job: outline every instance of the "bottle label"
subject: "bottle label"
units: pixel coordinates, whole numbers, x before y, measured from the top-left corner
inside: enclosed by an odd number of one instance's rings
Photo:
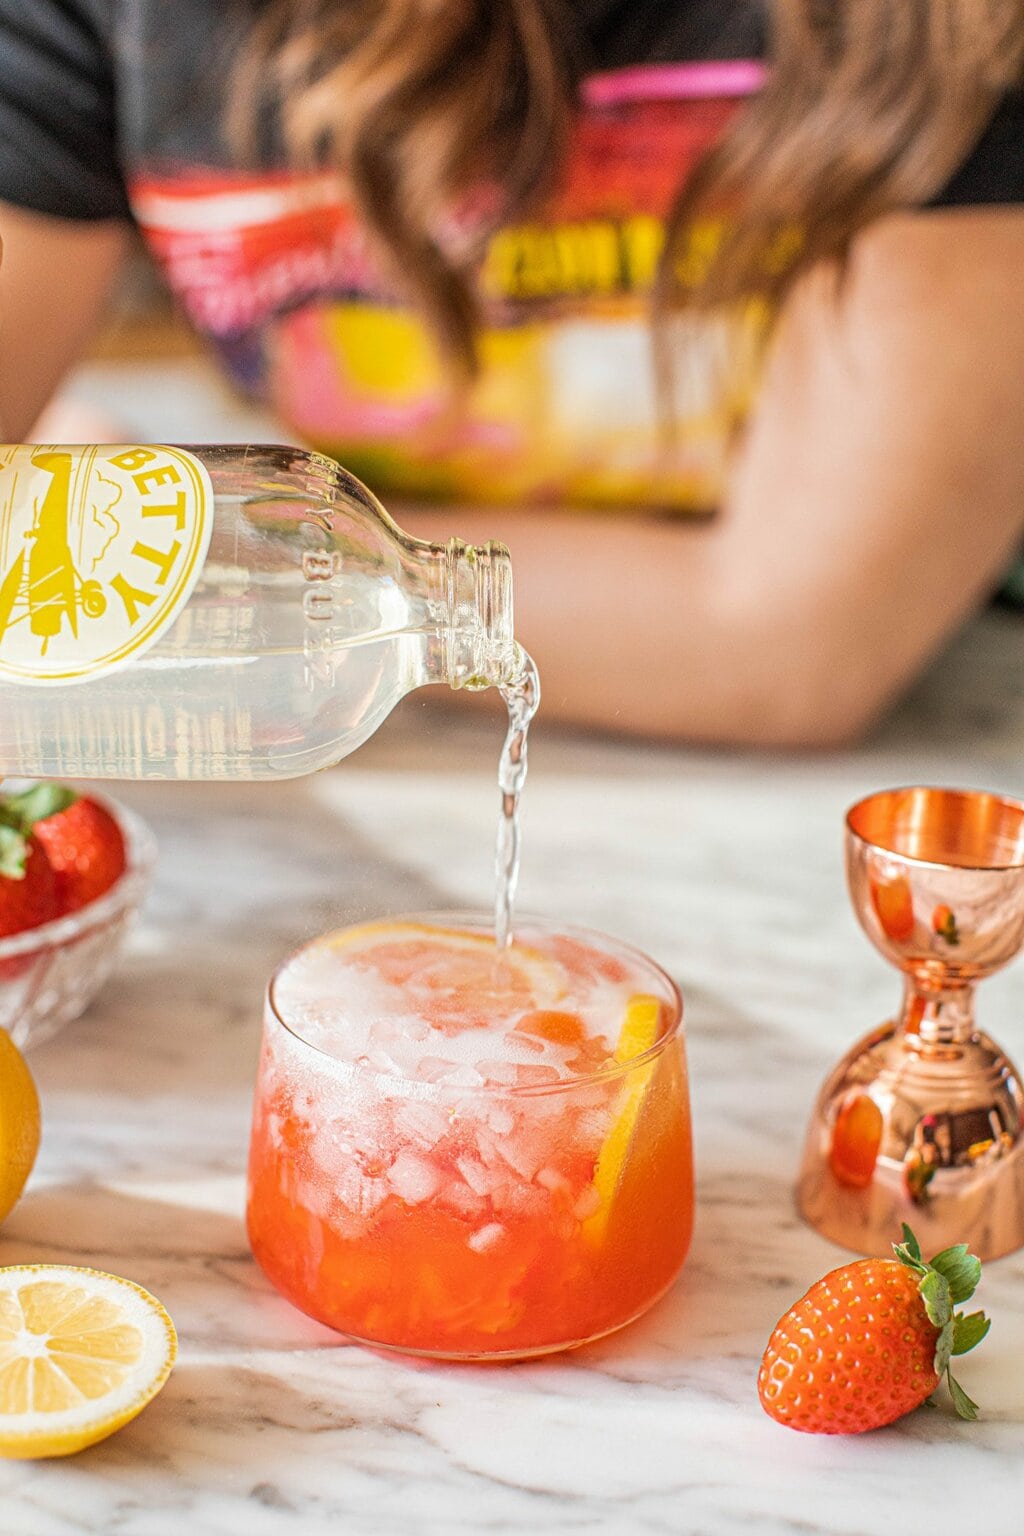
[[[0,680],[38,685],[64,685],[87,681],[133,660],[154,644],[187,603],[204,564],[214,521],[214,494],[207,469],[195,456],[178,447],[117,445],[78,447],[0,446]]]

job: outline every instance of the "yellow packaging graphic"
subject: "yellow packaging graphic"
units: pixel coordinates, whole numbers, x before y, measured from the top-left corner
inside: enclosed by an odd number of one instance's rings
[[[137,657],[157,641],[189,599],[204,562],[213,526],[213,490],[205,465],[184,449],[160,445],[111,445],[82,447],[0,446],[0,680],[40,685],[80,683]]]

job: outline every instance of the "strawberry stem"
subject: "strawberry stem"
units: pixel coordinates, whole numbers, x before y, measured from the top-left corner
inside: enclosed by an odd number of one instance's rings
[[[893,1252],[900,1263],[920,1276],[919,1289],[928,1318],[938,1330],[934,1359],[936,1377],[945,1376],[955,1410],[962,1419],[971,1420],[978,1418],[978,1407],[953,1377],[950,1357],[966,1353],[980,1343],[989,1331],[990,1321],[982,1311],[966,1315],[954,1311],[955,1305],[966,1301],[973,1295],[981,1275],[981,1262],[969,1252],[965,1243],[944,1249],[929,1262],[923,1260],[919,1243],[909,1226],[903,1223],[903,1243],[893,1245]]]

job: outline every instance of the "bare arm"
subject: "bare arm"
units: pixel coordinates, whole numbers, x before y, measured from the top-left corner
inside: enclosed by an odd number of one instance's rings
[[[1024,211],[980,210],[894,216],[861,235],[840,297],[826,273],[814,272],[790,299],[778,328],[756,414],[736,461],[726,506],[712,525],[496,511],[447,514],[445,528],[466,538],[503,537],[512,546],[518,629],[539,662],[548,713],[576,722],[676,739],[822,746],[855,737],[867,727],[992,588],[1024,532],[1024,311],[1019,278],[1024,268]],[[411,531],[438,532],[438,513],[406,517]]]
[[[3,263],[0,272],[0,439],[18,442],[25,438],[68,367],[79,357],[97,323],[125,249],[128,231],[122,222],[84,223],[53,218],[0,204],[0,235],[3,241]]]

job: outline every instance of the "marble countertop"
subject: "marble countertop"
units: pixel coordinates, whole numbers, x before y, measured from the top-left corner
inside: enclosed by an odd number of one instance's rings
[[[1019,1530],[1024,1416],[1024,1256],[990,1266],[980,1299],[995,1319],[990,1347],[963,1362],[962,1378],[985,1412],[973,1428],[926,1409],[892,1429],[850,1442],[812,1439],[779,1429],[760,1412],[753,1387],[760,1349],[783,1308],[838,1254],[795,1219],[791,1188],[806,1113],[819,1078],[843,1045],[893,1007],[896,981],[856,929],[843,888],[839,832],[844,806],[870,787],[906,780],[974,783],[1024,793],[1024,626],[994,614],[968,632],[881,736],[862,750],[817,761],[682,752],[581,739],[537,726],[525,811],[524,907],[607,929],[642,944],[674,972],[685,991],[696,1127],[699,1205],[693,1252],[673,1293],[642,1321],[613,1339],[551,1362],[506,1368],[435,1367],[375,1356],[307,1321],[270,1290],[248,1255],[242,1222],[244,1156],[263,982],[277,959],[309,934],[371,912],[489,902],[499,723],[484,710],[453,719],[413,698],[363,751],[329,774],[277,786],[125,786],[123,798],[151,819],[163,847],[157,881],[123,967],[87,1016],[32,1055],[46,1117],[41,1159],[26,1196],[0,1234],[0,1263],[48,1260],[90,1264],[131,1276],[163,1298],[181,1331],[181,1360],[161,1397],[123,1433],[64,1464],[0,1464],[0,1531],[5,1536],[173,1536],[490,1532],[877,1533],[905,1501],[904,1531],[973,1519],[983,1501],[987,1533]],[[982,990],[984,1021],[1020,1055],[1024,969],[1018,966]]]
[[[755,1399],[756,1363],[778,1314],[841,1255],[798,1222],[791,1195],[806,1115],[821,1076],[843,1047],[893,1009],[898,982],[857,930],[844,890],[839,835],[844,807],[867,790],[900,781],[964,783],[1024,794],[1024,621],[995,613],[976,623],[938,663],[893,721],[864,748],[823,759],[686,752],[560,734],[538,719],[526,800],[522,907],[611,931],[643,946],[676,975],[685,993],[696,1129],[698,1212],[693,1251],[674,1291],[645,1318],[616,1337],[559,1359],[505,1368],[443,1367],[372,1355],[307,1320],[271,1291],[249,1256],[242,1223],[244,1163],[263,983],[286,951],[326,926],[389,910],[489,904],[500,724],[485,708],[452,717],[412,697],[368,746],[331,773],[278,786],[125,786],[121,797],[152,821],[163,850],[154,889],[120,971],[87,1015],[30,1057],[45,1107],[42,1155],[25,1197],[0,1234],[0,1264],[47,1260],[92,1265],[131,1276],[164,1300],[181,1333],[181,1359],[167,1387],[141,1417],[112,1439],[64,1463],[0,1463],[0,1536],[296,1536],[327,1531],[366,1536],[605,1532],[684,1536],[818,1532],[846,1536],[955,1527],[1016,1534],[1024,1495],[1024,1254],[989,1266],[978,1299],[995,1319],[989,1345],[962,1363],[963,1385],[984,1406],[981,1423],[961,1427],[945,1409],[921,1411],[887,1431],[845,1441],[798,1436],[769,1422]],[[1024,1057],[1024,965],[987,983],[980,996],[984,1022],[1019,1057]]]

